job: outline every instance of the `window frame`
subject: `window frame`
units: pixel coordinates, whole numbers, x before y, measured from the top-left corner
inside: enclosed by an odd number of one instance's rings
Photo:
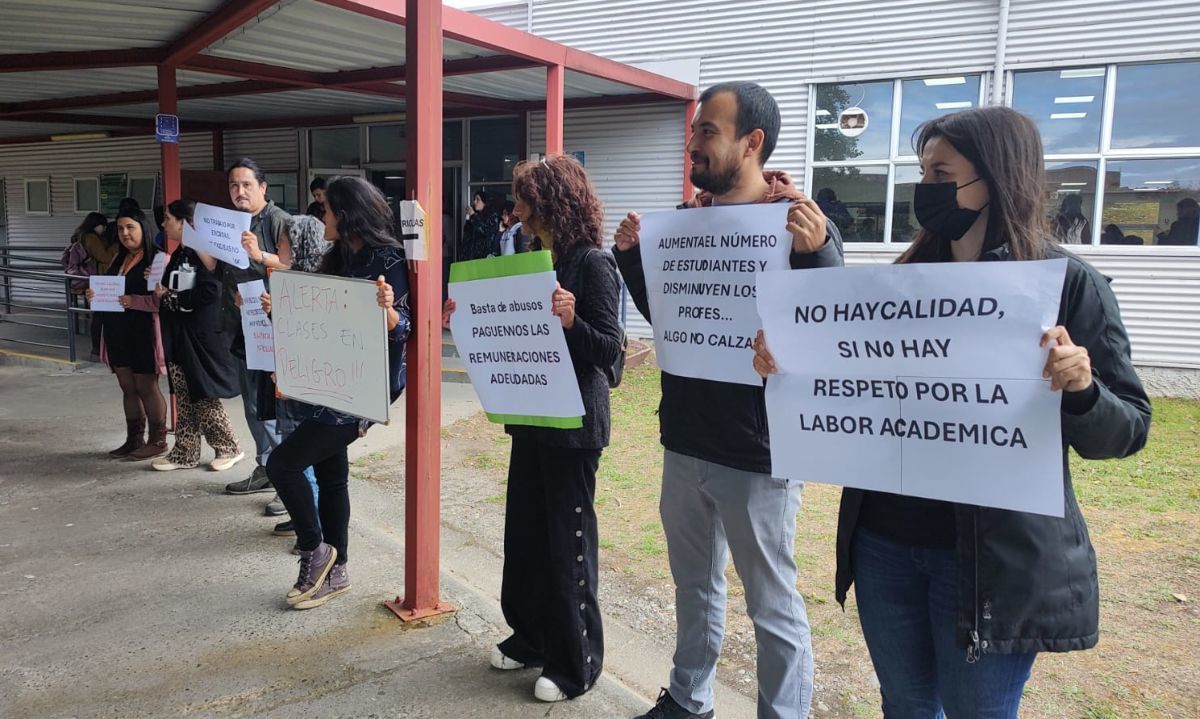
[[[39,177],[23,178],[24,202],[24,214],[31,216],[48,216],[52,215],[53,205],[51,179],[49,176]],[[29,187],[31,183],[45,183],[46,189],[46,211],[41,211],[31,210],[29,202],[30,198]]]
[[[77,215],[86,215],[92,212],[101,212],[100,189],[100,180],[98,176],[76,176],[72,178],[73,198],[73,212]],[[79,184],[82,180],[95,183],[95,209],[80,209],[80,201]]]

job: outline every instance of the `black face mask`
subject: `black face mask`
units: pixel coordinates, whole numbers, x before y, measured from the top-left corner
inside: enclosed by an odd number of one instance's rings
[[[954,241],[961,239],[977,220],[983,208],[976,210],[961,208],[957,200],[957,191],[977,182],[982,178],[978,178],[960,187],[955,182],[930,183],[920,183],[915,186],[913,207],[916,218],[920,226],[938,238]]]

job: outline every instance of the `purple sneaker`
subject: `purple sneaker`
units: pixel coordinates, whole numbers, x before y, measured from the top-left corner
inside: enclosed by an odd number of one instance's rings
[[[319,590],[308,598],[293,605],[293,609],[304,610],[321,606],[328,601],[349,591],[351,587],[350,582],[345,564],[335,564],[329,572]]]
[[[293,589],[289,592],[286,600],[289,605],[294,605],[311,597],[321,588],[337,557],[337,550],[329,544],[321,543],[316,549],[309,551],[301,551],[299,560],[300,568],[298,577]]]

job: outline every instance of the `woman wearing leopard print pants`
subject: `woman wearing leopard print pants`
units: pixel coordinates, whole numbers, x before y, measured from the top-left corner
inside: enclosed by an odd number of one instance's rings
[[[189,200],[177,200],[166,207],[164,226],[168,247],[174,249],[163,279],[164,285],[174,271],[195,272],[192,288],[175,291],[160,286],[155,290],[160,299],[160,313],[169,380],[177,403],[176,440],[172,452],[152,464],[155,470],[166,471],[196,467],[199,463],[202,435],[217,454],[209,469],[225,470],[244,458],[220,399],[238,396],[237,361],[229,351],[233,335],[221,331],[220,315],[222,284],[218,273],[222,270],[212,258],[180,245],[184,222],[192,222],[195,203]]]

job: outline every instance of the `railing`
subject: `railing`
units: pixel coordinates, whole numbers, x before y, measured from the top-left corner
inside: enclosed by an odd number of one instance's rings
[[[76,336],[80,333],[80,320],[92,313],[87,307],[77,306],[79,295],[72,293],[72,281],[87,278],[63,273],[58,258],[64,248],[51,246],[0,246],[0,304],[5,309],[0,316],[0,323],[33,328],[32,338],[4,337],[2,341],[32,346],[65,350],[70,361],[77,361]],[[50,330],[51,334],[62,333],[66,344],[48,341],[35,330]],[[62,318],[62,323],[48,324],[57,318]]]

